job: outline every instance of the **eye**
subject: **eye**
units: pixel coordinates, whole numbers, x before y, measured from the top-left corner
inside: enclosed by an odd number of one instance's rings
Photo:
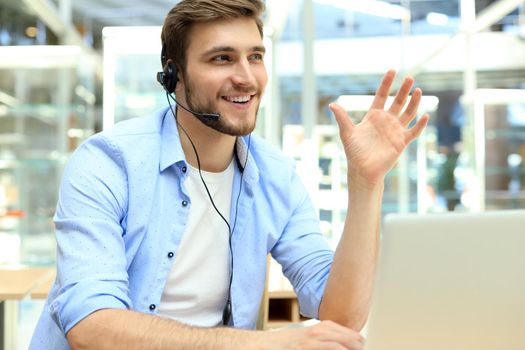
[[[228,55],[222,54],[224,55],[218,55],[213,57],[212,60],[212,61],[217,62],[230,62],[231,60],[232,59]]]
[[[260,53],[255,53],[251,55],[250,58],[251,61],[263,61],[264,57],[264,55]]]

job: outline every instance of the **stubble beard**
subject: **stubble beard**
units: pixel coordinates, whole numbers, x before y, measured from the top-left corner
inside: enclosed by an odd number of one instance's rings
[[[198,101],[198,99],[193,97],[193,89],[187,81],[184,84],[186,103],[190,110],[204,114],[209,113],[220,114],[220,117],[216,120],[200,115],[193,114],[197,119],[207,126],[219,132],[233,136],[244,136],[250,134],[255,129],[258,111],[260,104],[260,99],[257,103],[255,110],[255,116],[252,123],[244,123],[238,126],[227,123],[227,118],[218,112],[213,101]],[[260,94],[256,95],[260,97]]]

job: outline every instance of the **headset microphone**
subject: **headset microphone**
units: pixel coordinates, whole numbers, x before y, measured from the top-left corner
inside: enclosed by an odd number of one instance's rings
[[[157,81],[163,86],[167,93],[177,104],[179,106],[188,112],[198,117],[203,117],[212,121],[218,121],[220,117],[220,113],[204,113],[193,111],[179,103],[171,94],[173,94],[178,80],[178,73],[176,65],[172,61],[171,59],[167,59],[163,67],[163,71],[157,73]]]
[[[220,117],[220,114],[218,113],[202,113],[190,110],[190,109],[184,106],[177,101],[175,97],[172,97],[173,99],[177,104],[177,106],[179,106],[183,109],[192,114],[196,116],[204,117],[205,118],[214,121],[218,121]]]

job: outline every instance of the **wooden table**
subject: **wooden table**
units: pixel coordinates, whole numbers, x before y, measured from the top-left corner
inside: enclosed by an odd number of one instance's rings
[[[51,279],[54,274],[54,269],[50,268],[22,268],[18,269],[0,269],[0,301],[11,300],[19,300],[24,298],[30,293],[32,289]]]
[[[24,267],[20,268],[0,268],[0,350],[16,348],[17,318],[17,313],[16,302],[28,296],[36,287],[42,287],[53,279],[55,273],[53,268],[33,268]]]
[[[43,281],[33,289],[31,291],[30,295],[31,299],[46,299],[51,288],[55,280],[56,274],[54,270],[53,271],[49,276],[48,276],[46,280]]]

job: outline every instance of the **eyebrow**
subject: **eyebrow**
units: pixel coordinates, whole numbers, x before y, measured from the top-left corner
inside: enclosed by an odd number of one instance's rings
[[[236,49],[230,46],[216,46],[204,52],[202,56],[207,56],[215,53],[224,52],[233,52],[237,51]],[[252,46],[251,51],[263,52],[264,54],[266,50],[264,46]]]

